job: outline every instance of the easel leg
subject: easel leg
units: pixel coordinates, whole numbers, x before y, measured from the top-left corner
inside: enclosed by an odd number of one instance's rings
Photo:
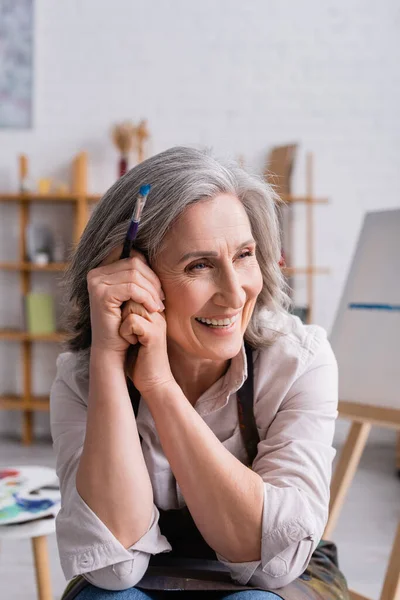
[[[353,422],[334,472],[331,485],[331,495],[329,513],[329,518],[323,535],[323,539],[331,539],[332,532],[338,519],[345,497],[353,479],[368,437],[371,427],[370,423]]]

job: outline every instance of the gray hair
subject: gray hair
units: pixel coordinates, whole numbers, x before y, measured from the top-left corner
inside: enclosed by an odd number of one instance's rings
[[[263,311],[286,312],[290,303],[286,290],[286,284],[279,265],[281,254],[279,223],[276,206],[280,199],[270,185],[256,175],[251,175],[236,164],[223,164],[206,151],[185,147],[173,147],[146,160],[133,168],[108,190],[95,208],[79,242],[70,259],[70,263],[61,284],[67,299],[63,316],[63,326],[67,334],[63,350],[79,352],[79,361],[84,369],[89,367],[91,336],[90,311],[87,278],[88,272],[97,267],[115,247],[123,244],[138,191],[143,184],[151,183],[151,189],[142,218],[135,244],[147,257],[151,265],[162,250],[164,237],[176,219],[190,205],[205,199],[211,199],[222,193],[232,194],[242,202],[248,216],[256,245],[256,253],[263,279],[263,286],[245,334],[245,340],[255,348],[267,347],[275,338],[265,326]]]

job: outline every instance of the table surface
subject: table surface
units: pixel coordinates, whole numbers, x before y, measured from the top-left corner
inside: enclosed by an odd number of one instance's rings
[[[55,518],[60,509],[60,491],[57,487],[58,482],[55,469],[47,467],[31,465],[8,465],[1,468],[2,478],[1,480],[3,484],[14,479],[18,480],[21,475],[7,475],[7,471],[13,472],[14,471],[21,473],[23,484],[19,491],[21,494],[27,493],[29,497],[36,489],[39,494],[37,495],[38,499],[42,489],[44,497],[52,499],[57,503],[41,513],[38,518],[29,519],[29,512],[21,513],[21,517],[20,522],[0,523],[0,539],[20,539],[31,538],[45,535],[49,535],[55,532]]]
[[[21,539],[32,538],[55,533],[55,516],[48,517],[23,523],[0,526],[0,539]]]

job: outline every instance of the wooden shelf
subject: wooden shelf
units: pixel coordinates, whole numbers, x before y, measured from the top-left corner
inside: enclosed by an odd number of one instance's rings
[[[301,319],[308,324],[313,323],[314,319],[315,293],[315,276],[330,274],[330,269],[323,267],[316,266],[317,259],[315,255],[315,230],[314,215],[318,205],[328,205],[331,201],[326,197],[318,197],[314,194],[313,157],[312,152],[307,152],[305,164],[305,186],[303,194],[293,194],[291,188],[291,180],[298,144],[294,143],[273,147],[268,156],[264,176],[266,180],[276,191],[279,197],[276,202],[279,225],[282,235],[281,244],[282,262],[287,261],[281,269],[289,285],[288,293]],[[305,216],[304,231],[305,251],[301,266],[296,266],[294,241],[295,241],[294,229],[298,222],[294,204],[301,204]],[[305,276],[305,299],[300,303],[304,306],[298,306],[296,299],[296,276]]]
[[[17,410],[40,411],[49,412],[49,396],[35,396],[27,398],[25,397],[14,395],[4,395],[0,397],[0,409],[11,410]]]
[[[4,260],[0,262],[0,270],[16,272],[20,281],[20,289],[21,299],[32,290],[32,272],[61,273],[69,267],[69,262],[52,262],[45,265],[36,264],[28,260],[26,230],[30,220],[34,203],[44,203],[46,210],[52,206],[54,210],[69,203],[73,217],[72,246],[77,245],[90,217],[91,203],[97,203],[102,196],[98,194],[89,194],[87,184],[87,152],[81,152],[73,158],[71,165],[71,177],[68,183],[71,193],[38,193],[34,192],[14,193],[6,191],[0,194],[0,202],[14,204],[17,214],[16,219],[19,225],[19,236],[16,260]],[[0,342],[11,343],[18,343],[21,356],[21,376],[22,392],[20,396],[4,394],[0,397],[0,409],[21,411],[22,441],[24,445],[32,444],[34,425],[34,411],[49,411],[49,396],[34,396],[32,390],[33,342],[60,344],[55,350],[54,359],[61,349],[61,343],[67,339],[67,332],[57,331],[47,334],[35,334],[16,327],[0,329]],[[28,176],[28,158],[24,155],[19,155],[19,180],[21,187]]]
[[[30,341],[53,342],[60,342],[64,341],[67,332],[60,331],[52,333],[46,334],[36,334],[21,330],[9,328],[2,328],[0,331],[0,341]]]
[[[29,262],[0,262],[0,270],[15,271],[38,271],[53,272],[64,271],[67,267],[69,263],[60,263],[54,262],[43,265],[33,263]]]
[[[83,199],[92,202],[96,202],[101,199],[101,195],[89,194],[55,194],[17,193],[2,193],[0,196],[0,202],[53,202],[74,202]]]

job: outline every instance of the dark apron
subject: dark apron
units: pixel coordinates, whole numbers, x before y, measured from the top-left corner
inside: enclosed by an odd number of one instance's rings
[[[227,592],[250,590],[262,590],[262,588],[234,583],[227,567],[218,560],[215,552],[203,538],[194,521],[187,506],[180,509],[160,510],[159,529],[173,547],[171,552],[152,555],[146,573],[135,587],[144,590],[171,591],[187,590],[196,591],[202,590]],[[346,579],[339,569],[336,544],[322,539],[312,555],[309,565],[302,575],[291,583],[276,590],[263,590],[273,592],[285,600],[350,600]],[[248,456],[248,466],[252,465],[257,453],[257,445],[260,440],[253,412],[253,365],[251,348],[246,344],[248,376],[244,384],[237,394],[239,425]],[[70,581],[61,600],[72,600],[88,583],[81,575]],[[140,395],[128,378],[128,388],[136,417],[139,409]]]

